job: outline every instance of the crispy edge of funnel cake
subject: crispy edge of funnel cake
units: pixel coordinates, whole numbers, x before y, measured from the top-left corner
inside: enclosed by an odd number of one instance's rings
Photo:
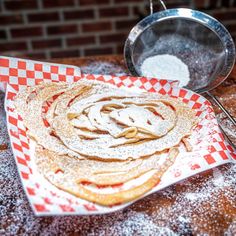
[[[55,186],[82,199],[95,203],[102,205],[107,206],[129,202],[138,198],[146,193],[150,190],[160,182],[161,178],[168,169],[174,162],[179,152],[177,148],[172,148],[169,150],[168,157],[162,165],[158,166],[152,167],[147,172],[154,169],[154,173],[143,183],[137,186],[133,187],[129,189],[114,193],[106,194],[98,193],[90,190],[84,186],[78,176],[75,172],[80,170],[79,166],[79,162],[84,160],[73,159],[76,163],[73,169],[69,169],[64,166],[64,168],[59,167],[57,162],[55,162],[55,158],[59,155],[50,151],[37,148],[35,155],[36,159],[36,162],[40,172],[44,175],[47,180]],[[92,175],[91,177],[88,176],[82,180],[94,180]],[[116,175],[111,175],[110,178],[115,180]],[[66,157],[61,156],[63,160],[68,159],[68,156]],[[126,172],[126,175],[130,176],[129,172]],[[120,178],[118,182],[122,183]],[[59,174],[57,173],[59,170]],[[96,181],[92,183],[96,183]],[[132,174],[132,168],[131,171]]]

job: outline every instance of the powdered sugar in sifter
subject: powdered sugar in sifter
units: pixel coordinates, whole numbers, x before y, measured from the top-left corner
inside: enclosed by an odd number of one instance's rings
[[[216,87],[225,80],[233,68],[235,60],[235,46],[232,37],[225,27],[218,21],[212,17],[202,12],[190,9],[183,8],[167,9],[163,1],[159,0],[164,10],[153,14],[152,0],[150,6],[151,14],[135,25],[129,34],[125,44],[124,53],[126,63],[128,68],[132,75],[139,76],[144,76],[140,68],[145,59],[153,56],[166,54],[175,56],[180,59],[188,66],[190,74],[190,82],[184,87],[199,93],[207,93],[217,104],[236,127],[236,121],[220,103],[209,91]]]

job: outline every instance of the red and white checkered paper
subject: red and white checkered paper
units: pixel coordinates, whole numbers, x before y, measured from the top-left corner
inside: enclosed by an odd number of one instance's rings
[[[189,177],[198,173],[229,162],[236,161],[236,152],[226,141],[223,136],[218,127],[214,112],[209,101],[200,95],[188,90],[176,87],[176,82],[173,82],[151,78],[141,78],[126,76],[121,76],[82,74],[78,67],[67,65],[53,64],[21,59],[4,57],[0,57],[0,89],[6,91],[5,107],[7,116],[8,130],[12,148],[22,183],[30,203],[36,215],[60,215],[73,214],[78,215],[101,214],[107,213],[121,209],[131,204],[131,203],[105,207],[83,200],[58,189],[45,180],[43,176],[39,174],[34,162],[34,146],[27,136],[26,131],[21,118],[15,111],[13,103],[14,97],[18,91],[28,86],[32,86],[44,81],[66,81],[70,82],[77,81],[82,78],[86,78],[90,80],[95,80],[102,81],[116,85],[118,87],[137,87],[145,90],[149,92],[155,92],[163,95],[167,94],[173,97],[179,97],[190,107],[196,110],[199,118],[199,123],[194,129],[189,141],[193,147],[193,152],[187,152],[183,149],[177,158],[174,164],[165,174],[159,184],[143,197]],[[116,186],[114,188],[122,188],[122,186]]]

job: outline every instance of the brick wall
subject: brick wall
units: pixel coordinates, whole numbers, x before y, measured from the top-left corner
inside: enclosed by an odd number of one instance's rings
[[[145,16],[149,14],[148,8],[149,0],[0,0],[0,54],[15,56],[22,56],[34,58],[44,58],[71,57],[104,54],[113,54],[122,53],[124,42],[130,29],[136,23]],[[235,38],[236,34],[236,0],[165,0],[166,4],[168,8],[179,7],[189,7],[202,10],[212,15],[223,22]],[[159,5],[154,5],[154,11],[160,10]]]

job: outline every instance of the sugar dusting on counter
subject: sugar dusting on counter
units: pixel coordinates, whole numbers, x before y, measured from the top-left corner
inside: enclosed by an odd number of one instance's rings
[[[193,234],[206,235],[236,235],[236,221],[235,217],[236,207],[236,165],[229,165],[217,168],[212,171],[195,176],[185,181],[165,189],[139,201],[126,209],[108,215],[88,216],[39,217],[35,217],[27,200],[21,185],[18,175],[14,159],[10,147],[6,150],[0,151],[0,235],[72,235],[125,235],[129,236],[134,235],[189,235]],[[0,94],[0,144],[9,144],[3,108],[3,94]],[[106,72],[102,63],[97,63],[101,72]],[[88,72],[93,73],[91,65]],[[122,70],[117,67],[118,73]],[[112,73],[116,73],[115,68]],[[103,65],[107,68],[107,64]]]
[[[161,79],[172,80],[176,80],[180,81],[180,82],[179,86],[182,87],[187,85],[190,80],[190,73],[188,69],[188,66],[177,57],[172,55],[166,54],[162,54],[164,55],[158,55],[146,58],[143,62],[141,66],[141,71],[143,76],[149,77],[153,77]]]
[[[127,75],[124,72],[125,69],[120,66],[115,64],[111,62],[91,62],[89,65],[83,66],[80,67],[82,72],[86,74],[92,74],[90,73],[97,74],[114,74],[114,72],[116,76],[118,76]]]

